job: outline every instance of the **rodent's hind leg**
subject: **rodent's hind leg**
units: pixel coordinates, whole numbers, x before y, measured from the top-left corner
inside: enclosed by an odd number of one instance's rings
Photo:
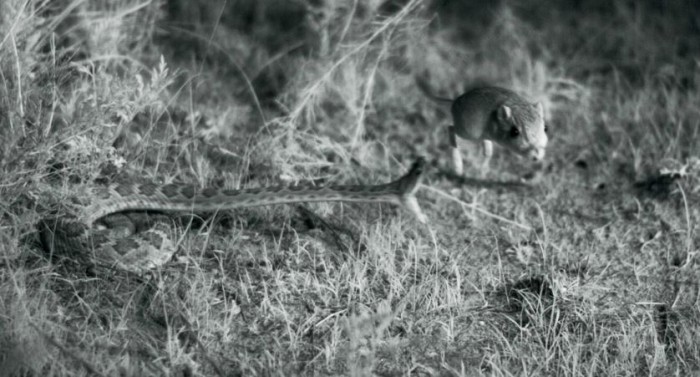
[[[461,176],[463,175],[463,165],[462,156],[460,152],[458,147],[452,147],[452,162],[454,170],[456,175]]]
[[[454,126],[448,126],[449,135],[451,152],[451,156],[452,164],[456,174],[459,176],[463,176],[463,163],[462,156],[458,147],[457,142],[455,130]]]
[[[493,143],[489,140],[482,140],[481,145],[482,150],[484,158],[481,165],[481,171],[482,175],[488,173],[490,161],[492,157],[493,153]]]

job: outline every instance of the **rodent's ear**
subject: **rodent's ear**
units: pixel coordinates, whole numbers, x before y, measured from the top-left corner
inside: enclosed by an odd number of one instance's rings
[[[541,102],[538,102],[534,104],[534,105],[536,109],[542,117],[543,119],[544,117],[544,110],[543,106]]]
[[[512,114],[510,106],[502,105],[497,109],[497,116],[500,122],[510,121]]]

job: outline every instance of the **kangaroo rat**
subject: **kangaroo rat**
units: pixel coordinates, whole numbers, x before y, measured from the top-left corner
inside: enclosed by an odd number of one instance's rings
[[[457,137],[481,143],[485,158],[482,168],[487,167],[493,152],[492,141],[520,155],[539,161],[543,159],[548,141],[547,130],[544,119],[544,109],[540,102],[533,103],[511,90],[494,86],[483,86],[471,89],[453,100],[436,96],[431,93],[425,82],[417,79],[418,86],[425,95],[436,102],[450,105],[454,124],[448,127],[453,165],[456,173],[461,176],[463,172],[462,156],[457,145]]]

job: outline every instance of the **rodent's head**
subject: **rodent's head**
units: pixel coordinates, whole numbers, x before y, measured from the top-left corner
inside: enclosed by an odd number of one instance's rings
[[[548,142],[547,129],[544,119],[544,110],[541,103],[517,102],[501,104],[494,113],[496,127],[495,130],[494,141],[507,148],[521,155],[536,161],[542,160],[545,155],[545,150]]]

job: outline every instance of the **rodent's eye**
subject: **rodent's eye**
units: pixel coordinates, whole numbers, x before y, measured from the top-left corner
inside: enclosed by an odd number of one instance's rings
[[[518,137],[520,135],[520,131],[517,126],[512,126],[509,133],[512,138]]]
[[[546,135],[548,132],[548,127],[545,123],[544,127],[544,131]]]

